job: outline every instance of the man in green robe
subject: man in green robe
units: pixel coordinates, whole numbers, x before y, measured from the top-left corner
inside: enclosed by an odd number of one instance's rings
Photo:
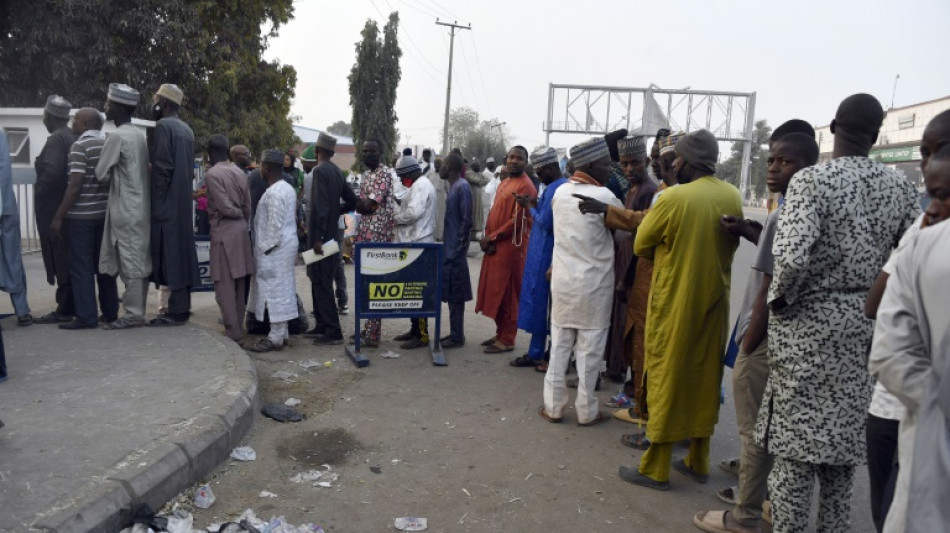
[[[666,190],[659,198],[640,226],[634,244],[634,253],[655,262],[645,329],[645,376],[650,417],[647,427],[647,436],[651,442],[638,468],[620,467],[619,474],[625,481],[659,490],[668,490],[670,466],[704,484],[708,478],[710,441],[718,416],[723,351],[728,335],[731,265],[739,239],[720,230],[719,219],[724,214],[742,218],[741,196],[736,188],[714,176],[719,144],[709,131],[699,130],[681,138],[675,145],[676,158],[673,164],[680,185]],[[672,465],[673,444],[684,439],[691,439],[690,453],[683,459]]]

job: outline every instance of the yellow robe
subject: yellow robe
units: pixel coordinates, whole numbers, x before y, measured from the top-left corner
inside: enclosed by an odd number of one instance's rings
[[[741,197],[735,187],[714,177],[705,177],[688,184],[666,189],[640,224],[634,245],[634,253],[655,262],[645,332],[645,369],[649,410],[647,434],[651,441],[659,443],[712,436],[718,418],[723,353],[728,335],[731,264],[739,240],[720,230],[719,219],[723,214],[742,216]]]

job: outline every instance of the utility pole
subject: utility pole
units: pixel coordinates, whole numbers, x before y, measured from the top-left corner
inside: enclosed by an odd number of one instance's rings
[[[454,38],[456,30],[465,29],[471,30],[471,24],[464,26],[458,25],[457,22],[451,23],[442,22],[437,18],[435,24],[445,26],[450,28],[450,48],[446,102],[445,115],[444,120],[443,143],[442,156],[447,155],[448,151],[448,139],[451,89],[452,79],[452,72],[454,48]]]
[[[890,108],[893,109],[896,95],[896,91],[897,85],[899,79],[899,75],[898,73],[895,77],[893,90],[892,93],[892,99]]]

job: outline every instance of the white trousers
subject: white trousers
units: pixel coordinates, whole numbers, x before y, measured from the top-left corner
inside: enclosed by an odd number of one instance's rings
[[[288,322],[284,321],[285,322],[271,322],[268,338],[275,346],[279,346],[283,345],[285,339],[289,339]]]
[[[579,381],[575,405],[578,423],[590,423],[598,415],[598,400],[594,393],[597,378],[602,365],[608,332],[608,328],[597,330],[588,330],[559,327],[551,324],[551,340],[552,344],[548,369],[545,376],[543,392],[544,408],[547,415],[553,418],[560,418],[570,398],[566,384],[566,375],[572,351],[575,355]]]

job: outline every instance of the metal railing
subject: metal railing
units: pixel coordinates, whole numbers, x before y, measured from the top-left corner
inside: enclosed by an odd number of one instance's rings
[[[20,224],[21,248],[22,253],[40,252],[40,243],[35,216],[33,188],[36,178],[34,168],[20,168],[14,167],[13,172],[13,186],[18,205]]]

